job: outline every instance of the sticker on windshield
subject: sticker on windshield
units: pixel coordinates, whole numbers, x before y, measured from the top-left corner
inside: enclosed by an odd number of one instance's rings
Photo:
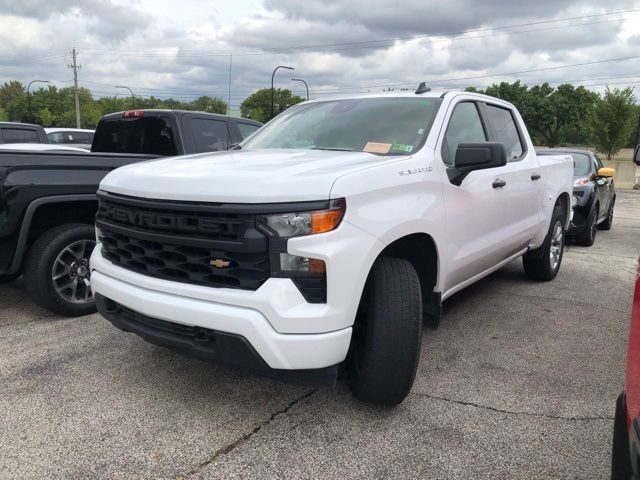
[[[372,153],[385,154],[389,152],[392,146],[392,144],[385,143],[367,142],[363,150],[365,152]]]
[[[396,152],[404,152],[408,153],[412,152],[413,148],[413,146],[412,145],[398,144],[393,144],[391,148],[391,150],[395,151]]]
[[[424,133],[424,129],[423,128],[419,128],[421,129],[418,129],[417,133],[418,135],[422,135]]]

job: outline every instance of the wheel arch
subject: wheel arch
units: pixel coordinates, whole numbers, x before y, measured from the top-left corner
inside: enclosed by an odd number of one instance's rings
[[[568,192],[564,192],[559,195],[556,201],[554,207],[554,208],[559,205],[564,214],[565,228],[568,229],[571,221],[571,215],[572,211],[571,198]]]
[[[440,283],[441,268],[439,251],[436,242],[432,236],[423,232],[415,232],[397,238],[385,246],[379,253],[369,267],[369,273],[370,273],[376,260],[383,256],[401,258],[410,262],[415,269],[419,277],[423,301],[424,304],[429,303],[433,296],[437,287]]]
[[[97,205],[97,196],[93,194],[78,194],[76,195],[65,195],[42,197],[35,200],[28,205],[25,211],[20,228],[16,245],[14,256],[8,269],[7,274],[17,273],[21,268],[25,256],[30,244],[46,231],[56,226],[68,223],[82,223],[93,224]],[[73,206],[73,211],[68,207]],[[43,223],[38,224],[39,220]]]

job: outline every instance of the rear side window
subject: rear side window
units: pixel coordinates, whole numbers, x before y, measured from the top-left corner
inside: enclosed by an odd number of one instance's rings
[[[195,153],[213,151],[228,150],[230,142],[229,134],[226,122],[217,120],[198,118],[191,118],[191,129]]]
[[[523,145],[511,111],[507,109],[491,105],[486,105],[486,112],[489,120],[493,126],[497,141],[503,144],[505,148],[507,159],[510,161],[521,157],[524,151]]]
[[[238,128],[240,132],[241,136],[243,140],[260,128],[260,127],[255,125],[243,123],[237,123]]]
[[[36,130],[21,129],[17,128],[3,128],[1,132],[1,136],[4,143],[40,143]]]
[[[487,136],[478,111],[476,104],[472,102],[463,102],[456,105],[449,121],[443,144],[442,153],[442,157],[445,163],[449,165],[453,165],[458,145],[462,143],[479,143],[487,141]]]
[[[168,118],[162,117],[135,117],[133,118],[121,118],[109,119],[101,121],[95,133],[92,151],[110,153],[152,154],[166,156],[177,155],[174,133]]]

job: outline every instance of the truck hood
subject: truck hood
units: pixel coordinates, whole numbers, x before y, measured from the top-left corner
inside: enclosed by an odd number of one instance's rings
[[[247,151],[237,150],[176,157],[133,164],[118,169],[108,174],[99,185],[101,189],[114,193],[139,197],[188,201],[245,203],[265,203],[287,201],[302,201],[328,199],[335,180],[345,174],[408,157],[384,157],[364,152],[343,152],[316,150],[270,150]]]

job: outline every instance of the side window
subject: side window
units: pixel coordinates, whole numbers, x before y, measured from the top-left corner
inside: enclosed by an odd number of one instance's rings
[[[229,148],[229,135],[226,122],[222,121],[199,118],[191,118],[191,124],[192,136],[194,144],[194,153],[202,152],[225,150]]]
[[[40,143],[36,130],[25,129],[11,128],[7,128],[2,130],[2,137],[5,143]]]
[[[240,132],[240,134],[243,140],[260,128],[259,126],[243,123],[237,123],[238,128]]]
[[[462,143],[474,143],[487,141],[487,136],[478,111],[477,105],[473,102],[463,102],[456,105],[449,121],[442,148],[442,157],[445,163],[452,166],[458,145]]]
[[[604,166],[601,161],[597,155],[594,155],[595,163],[595,170],[596,172],[601,168]]]
[[[496,137],[496,141],[503,144],[506,152],[507,160],[511,161],[522,156],[524,149],[512,112],[507,109],[487,104],[486,107],[486,112],[489,120],[493,126]]]

